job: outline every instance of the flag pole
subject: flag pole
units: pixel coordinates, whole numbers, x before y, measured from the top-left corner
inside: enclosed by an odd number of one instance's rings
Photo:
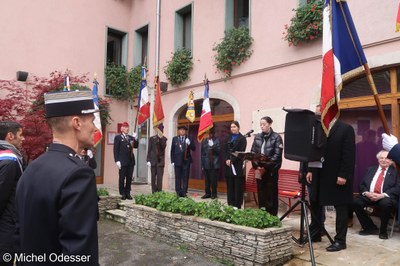
[[[374,82],[373,77],[370,70],[368,63],[363,64],[367,79],[373,94],[376,105],[378,109],[378,113],[384,129],[386,134],[390,135],[390,130],[384,113],[382,105],[380,101],[378,93]]]

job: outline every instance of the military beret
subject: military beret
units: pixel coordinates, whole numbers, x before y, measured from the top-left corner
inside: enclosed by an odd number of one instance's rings
[[[126,122],[124,122],[120,125],[124,127],[129,127],[129,124]]]
[[[45,106],[45,112],[46,118],[67,116],[76,115],[81,115],[94,113],[100,111],[94,107],[93,97],[91,91],[62,91],[60,92],[53,92],[44,94]]]

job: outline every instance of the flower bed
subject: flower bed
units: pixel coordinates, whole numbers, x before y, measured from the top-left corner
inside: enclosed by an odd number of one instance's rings
[[[207,219],[179,214],[159,211],[153,208],[135,204],[126,205],[127,210],[126,219],[126,227],[132,231],[150,237],[154,237],[164,242],[176,245],[185,245],[191,250],[206,256],[213,257],[222,260],[227,260],[231,261],[236,265],[280,265],[291,259],[292,255],[291,236],[291,227],[285,226],[262,229],[253,228],[216,221],[212,221]]]

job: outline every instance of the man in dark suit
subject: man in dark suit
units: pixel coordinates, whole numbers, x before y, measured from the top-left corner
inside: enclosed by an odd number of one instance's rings
[[[113,149],[114,153],[114,159],[117,166],[119,170],[119,192],[121,196],[122,200],[128,199],[132,201],[131,191],[131,187],[132,179],[135,163],[135,158],[134,154],[133,149],[138,147],[138,142],[136,138],[136,133],[133,133],[134,136],[128,135],[129,129],[129,124],[125,121],[121,126],[121,134],[115,136],[114,141],[114,145]]]
[[[46,119],[53,133],[53,142],[45,153],[29,164],[19,181],[16,193],[16,205],[17,215],[16,238],[20,249],[18,254],[44,254],[48,260],[50,254],[54,254],[78,258],[82,261],[86,261],[85,265],[98,265],[97,203],[96,179],[93,170],[82,161],[79,154],[85,147],[92,147],[94,143],[94,135],[96,128],[93,123],[95,110],[91,91],[64,91],[44,94]],[[29,265],[46,265],[51,262],[43,263],[29,263]]]
[[[336,210],[336,234],[334,238],[335,242],[325,249],[330,252],[339,251],[346,248],[347,222],[349,208],[353,201],[353,197],[352,184],[354,175],[355,155],[355,135],[354,130],[351,126],[338,120],[331,129],[327,141],[327,145],[324,154],[324,159],[320,173],[319,192],[319,206],[334,206]]]
[[[378,233],[378,229],[364,209],[367,206],[379,206],[381,223],[379,231],[379,239],[388,239],[387,230],[387,225],[392,209],[397,208],[398,200],[400,192],[400,182],[397,171],[393,166],[391,160],[387,158],[388,152],[386,151],[380,151],[377,155],[379,165],[368,168],[365,176],[360,185],[360,194],[354,198],[353,207],[363,229],[358,233],[361,235],[369,235]]]
[[[150,166],[151,172],[151,181],[152,193],[162,191],[162,186],[163,176],[165,161],[165,150],[167,142],[167,138],[163,135],[161,131],[149,138],[149,143],[147,155],[147,164],[149,168]]]
[[[220,168],[220,153],[221,149],[219,140],[215,137],[214,132],[214,128],[209,129],[209,136],[201,142],[201,164],[205,179],[205,194],[201,198],[203,199],[210,198],[214,199],[217,198],[217,192],[218,172]]]
[[[186,135],[187,127],[182,125],[178,127],[178,136],[173,137],[171,147],[171,162],[174,167],[175,173],[175,189],[178,196],[182,197],[186,197],[187,192],[188,188],[188,182],[190,170],[190,166],[192,161],[191,155],[191,151],[195,151],[195,146],[193,141]]]

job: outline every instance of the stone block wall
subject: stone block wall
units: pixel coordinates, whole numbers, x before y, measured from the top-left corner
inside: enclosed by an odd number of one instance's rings
[[[258,229],[235,225],[192,216],[187,216],[159,211],[145,206],[132,204],[127,206],[126,227],[131,230],[139,234],[160,239],[161,241],[175,245],[183,245],[196,252],[206,256],[232,261],[236,265],[281,265],[292,258],[291,227],[287,226],[283,226],[278,228]]]
[[[116,209],[118,208],[118,204],[120,200],[120,197],[118,196],[100,196],[100,199],[98,203],[100,217],[104,217],[106,211],[109,210]]]

